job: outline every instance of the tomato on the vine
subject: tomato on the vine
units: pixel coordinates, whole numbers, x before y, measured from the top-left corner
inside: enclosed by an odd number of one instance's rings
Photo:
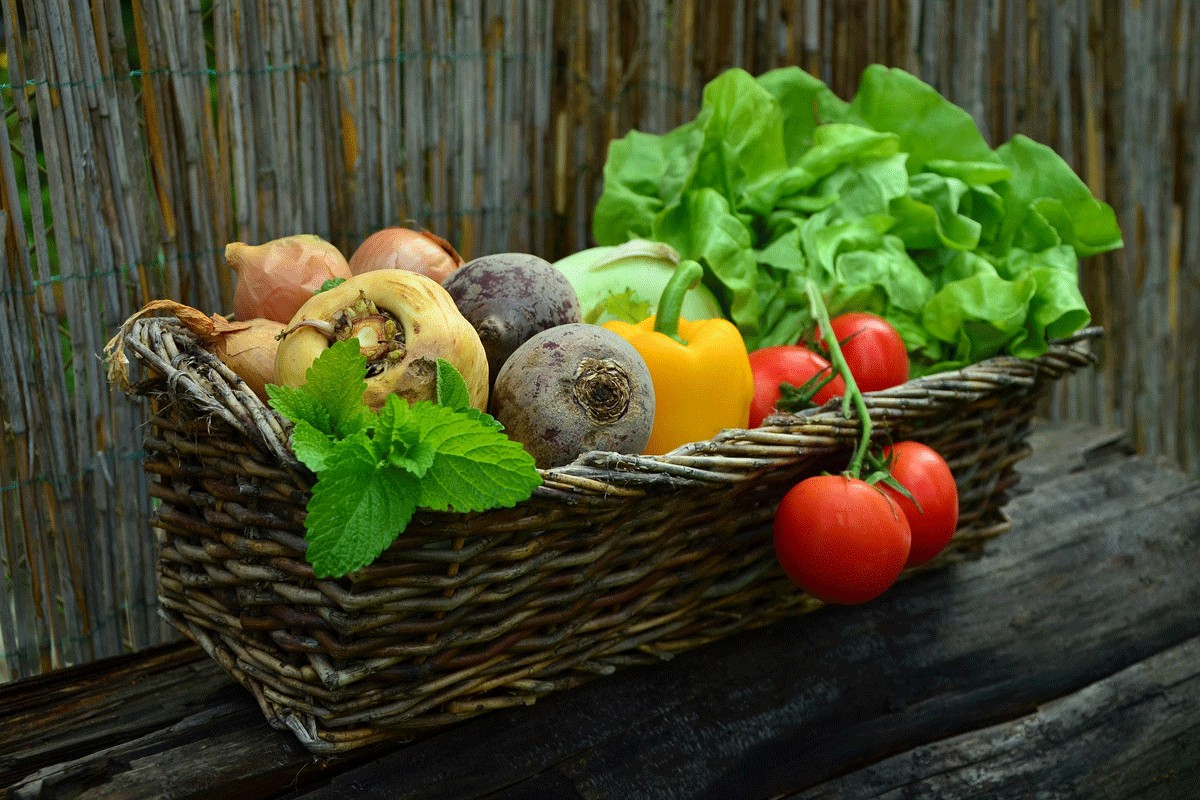
[[[866,312],[849,312],[830,319],[830,325],[840,345],[843,355],[859,389],[864,392],[878,391],[905,383],[909,376],[910,362],[904,341],[896,329],[882,317]]]
[[[835,374],[828,360],[811,350],[800,345],[780,345],[762,348],[749,354],[754,383],[754,396],[751,404],[749,424],[751,428],[759,427],[765,418],[774,412],[780,403],[782,394],[780,385],[786,383],[799,388],[817,376],[824,378],[832,376],[832,380],[813,395],[812,402],[819,406],[834,397],[844,395],[846,390],[843,378]]]
[[[862,480],[841,475],[824,475],[805,479],[789,490],[780,503],[774,521],[774,545],[780,565],[793,582],[810,595],[829,603],[856,604],[874,599],[893,585],[903,570],[909,554],[911,535],[906,517],[889,495]]]
[[[908,521],[912,537],[911,547],[906,566],[911,567],[926,563],[945,549],[952,537],[958,524],[958,494],[954,476],[944,459],[932,448],[916,441],[901,441],[884,449],[884,459],[890,463],[890,475],[912,495],[912,500],[889,486],[879,484],[892,497],[903,512]]]

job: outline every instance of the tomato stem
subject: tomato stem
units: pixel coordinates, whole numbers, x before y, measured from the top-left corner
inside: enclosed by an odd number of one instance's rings
[[[861,421],[861,436],[845,475],[852,478],[859,478],[864,460],[869,450],[871,440],[872,424],[865,400],[854,379],[836,336],[832,329],[828,313],[817,287],[811,280],[806,280],[805,289],[808,296],[812,313],[817,321],[823,341],[828,349],[830,361],[834,368],[844,379],[846,390],[842,404],[844,417],[848,419],[852,416],[851,411],[852,403]]]

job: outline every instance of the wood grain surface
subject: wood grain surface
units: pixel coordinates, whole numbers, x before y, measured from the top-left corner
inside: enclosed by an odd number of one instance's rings
[[[1200,585],[1200,483],[1178,471],[1130,454],[1124,437],[1076,423],[1038,430],[1020,494],[1010,503],[1014,529],[991,543],[981,559],[910,579],[865,607],[833,607],[684,653],[660,666],[631,668],[525,707],[496,712],[414,742],[387,745],[329,760],[314,760],[288,734],[269,729],[252,700],[191,646],[174,645],[0,687],[0,793],[19,798],[266,797],[309,798],[703,798],[1018,797],[1187,798],[1200,770]]]

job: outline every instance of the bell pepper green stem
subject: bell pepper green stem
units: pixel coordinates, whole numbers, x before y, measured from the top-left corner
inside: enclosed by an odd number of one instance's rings
[[[830,355],[830,360],[835,370],[842,376],[846,386],[846,392],[843,398],[843,414],[847,419],[851,417],[851,407],[852,403],[861,421],[861,436],[845,475],[856,478],[860,477],[863,462],[870,446],[872,427],[869,410],[845,359],[836,336],[832,329],[827,309],[815,284],[810,279],[805,286],[813,316],[817,320],[821,335]]]
[[[679,319],[687,292],[699,282],[703,274],[703,268],[696,261],[685,260],[678,265],[662,292],[658,305],[655,321],[654,330],[667,336],[682,344],[687,344],[678,333]]]

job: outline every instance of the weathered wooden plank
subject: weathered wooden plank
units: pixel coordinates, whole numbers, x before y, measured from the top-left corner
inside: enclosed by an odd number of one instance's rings
[[[14,734],[0,743],[0,785],[19,797],[247,797],[288,793],[296,797],[767,797],[799,791],[887,757],[1036,713],[1038,709],[1200,635],[1200,578],[1194,568],[1195,543],[1200,530],[1200,484],[1175,471],[1126,455],[1114,433],[1058,426],[1036,434],[1028,491],[1011,502],[1014,530],[992,543],[982,560],[914,578],[866,607],[833,608],[686,653],[659,667],[630,669],[524,708],[490,714],[412,744],[387,746],[318,764],[287,733],[270,730],[250,698],[191,647],[170,648],[0,688],[0,730]],[[1170,739],[1147,733],[1157,748],[1197,748],[1191,728]],[[1079,769],[1099,780],[1103,764],[1098,761]]]
[[[222,692],[207,698],[204,708],[160,730],[88,754],[77,759],[48,767],[31,775],[10,790],[12,798],[105,798],[129,800],[151,797],[195,798],[245,798],[273,796],[292,786],[303,785],[328,766],[307,756],[293,738],[262,727],[261,715],[237,693],[236,686],[228,685]],[[353,764],[355,758],[367,758],[371,753],[367,751],[340,763]]]
[[[1078,420],[1069,420],[1050,424],[1037,425],[1031,437],[1032,452],[1018,467],[1022,479],[1013,490],[1018,495],[1036,490],[1042,483],[1068,473],[1096,468],[1117,459],[1125,458],[1133,453],[1133,447],[1126,432],[1119,429],[1098,427]]]
[[[871,606],[827,611],[682,655],[663,669],[634,670],[519,712],[504,712],[381,758],[337,777],[311,797],[468,797],[523,783],[565,780],[585,797],[768,797],[810,786],[856,765],[868,764],[914,741],[932,741],[1031,712],[1039,704],[1085,686],[1200,632],[1200,621],[1192,610],[1200,595],[1191,558],[1200,526],[1200,487],[1182,476],[1133,459],[1059,478],[1013,502],[1014,529],[981,561],[913,580]]]
[[[1095,800],[1141,800],[1193,797],[1200,784],[1200,638],[1193,638],[1071,695],[1049,703],[1028,716],[912,750],[792,797],[808,800],[898,800],[915,797],[936,797],[942,800],[987,797],[1091,798]]]
[[[73,797],[142,798],[151,796],[245,798],[271,795],[308,782],[327,768],[344,769],[379,752],[378,748],[355,753],[332,764],[315,760],[287,733],[270,729],[252,699],[196,646],[178,643],[150,649],[135,656],[106,660],[0,687],[0,730],[5,731],[0,748],[0,797],[30,798]]]
[[[6,745],[0,747],[0,786],[5,786],[48,765],[64,762],[155,730],[171,726],[187,716],[206,710],[211,697],[231,685],[228,676],[196,647],[177,643],[147,650],[136,658],[106,659],[0,687],[0,728]]]

